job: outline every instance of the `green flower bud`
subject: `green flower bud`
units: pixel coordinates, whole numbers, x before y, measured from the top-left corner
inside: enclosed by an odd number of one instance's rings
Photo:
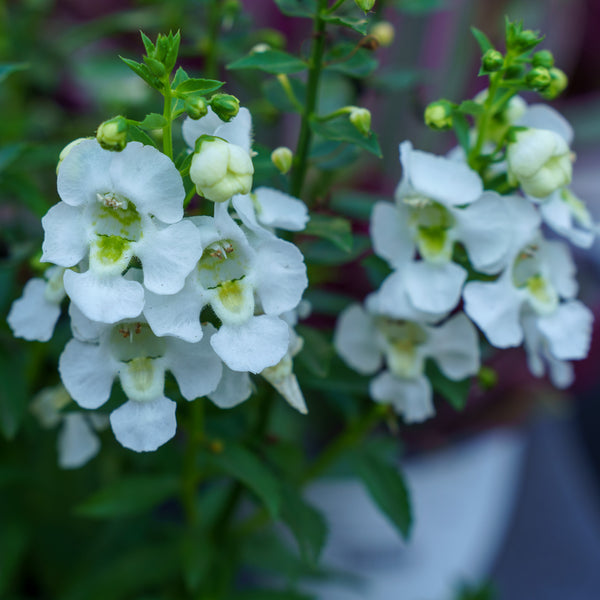
[[[522,52],[529,50],[537,45],[541,40],[539,36],[538,32],[528,29],[520,32],[516,35],[515,42],[515,48]]]
[[[282,174],[286,174],[290,169],[292,165],[293,158],[293,154],[291,150],[286,147],[282,146],[275,149],[271,154],[271,160],[276,167]]]
[[[355,0],[355,4],[362,10],[366,13],[372,9],[375,3],[375,0]]]
[[[551,81],[551,77],[550,73],[548,69],[544,67],[535,67],[528,72],[525,78],[527,85],[532,89],[537,91],[541,91],[545,89],[550,85]]]
[[[425,124],[432,129],[437,130],[446,130],[451,128],[453,124],[453,106],[448,100],[439,100],[429,104],[425,110],[424,116]]]
[[[553,55],[550,51],[546,50],[542,50],[535,53],[532,58],[532,67],[544,67],[548,69],[552,68],[554,65],[554,59]]]
[[[479,386],[484,390],[489,390],[493,388],[497,385],[498,381],[498,375],[496,371],[490,367],[483,365],[480,369],[477,375]]]
[[[380,45],[384,47],[387,47],[391,45],[394,39],[395,34],[395,30],[393,26],[390,22],[385,21],[381,21],[374,24],[370,31],[370,35],[376,38]]]
[[[503,67],[504,63],[504,58],[501,52],[494,49],[490,48],[484,54],[482,58],[482,67],[484,71],[489,72],[495,72],[499,70]]]
[[[127,143],[128,123],[124,117],[117,116],[104,122],[99,126],[96,134],[96,138],[102,148],[112,151],[122,151],[125,147]]]
[[[239,99],[231,95],[225,94],[216,94],[211,98],[209,103],[213,110],[221,120],[228,122],[239,113]]]
[[[199,119],[203,117],[207,114],[208,110],[207,104],[205,98],[201,96],[191,96],[186,99],[185,104],[185,110],[189,117],[195,120]]]
[[[554,67],[549,70],[551,80],[549,86],[543,90],[542,94],[545,99],[553,100],[565,90],[568,84],[568,79],[565,73],[559,69]]]
[[[351,111],[350,109],[349,119],[352,124],[363,136],[367,137],[370,133],[371,119],[371,115],[370,111],[364,108],[356,107],[352,107]]]

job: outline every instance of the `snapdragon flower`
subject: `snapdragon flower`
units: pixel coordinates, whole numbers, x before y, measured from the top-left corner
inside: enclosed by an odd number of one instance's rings
[[[64,285],[68,296],[90,319],[110,323],[140,315],[144,302],[144,288],[139,282],[121,277],[133,257],[139,258],[143,266],[145,288],[157,294],[171,294],[178,291],[200,256],[198,231],[188,220],[182,221],[184,190],[180,175],[172,161],[154,148],[132,141],[122,152],[116,153],[103,150],[95,140],[82,140],[71,149],[60,165],[58,173],[58,191],[62,201],[50,209],[42,220],[45,232],[42,261],[49,261],[66,268],[78,266],[82,272],[67,270],[64,276]]]

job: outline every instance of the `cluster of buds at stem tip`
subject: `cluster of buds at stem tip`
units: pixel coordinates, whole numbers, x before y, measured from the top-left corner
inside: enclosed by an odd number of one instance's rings
[[[119,152],[123,150],[127,144],[127,137],[129,125],[127,119],[121,116],[117,116],[104,122],[99,126],[96,134],[96,138],[101,147],[106,150]]]
[[[212,109],[219,118],[223,121],[228,122],[238,114],[240,106],[239,100],[234,96],[227,94],[216,94],[210,99],[209,103]]]
[[[369,11],[374,7],[375,1],[376,0],[355,0],[355,5],[356,3],[357,7],[364,11],[365,13]]]
[[[271,154],[271,160],[275,166],[281,173],[285,175],[290,169],[292,165],[293,159],[293,154],[291,150],[287,147],[282,146],[275,149]]]
[[[453,124],[453,116],[454,104],[447,100],[442,99],[431,103],[426,107],[424,114],[424,121],[427,126],[434,130],[446,130],[451,128]]]

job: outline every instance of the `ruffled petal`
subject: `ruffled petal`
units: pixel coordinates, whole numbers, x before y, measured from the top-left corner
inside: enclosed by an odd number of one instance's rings
[[[388,202],[376,202],[372,212],[370,224],[370,233],[375,253],[386,260],[393,268],[400,268],[414,257],[415,247],[408,224],[408,213],[403,206],[397,206]]]
[[[161,395],[154,401],[138,402],[130,400],[111,413],[110,418],[111,427],[117,440],[125,447],[138,452],[154,451],[173,437],[176,431],[176,419],[175,415],[176,403]]]
[[[518,253],[522,248],[532,241],[538,234],[541,219],[539,213],[534,205],[528,200],[520,196],[503,196],[502,198],[509,213],[510,221],[512,225],[510,239],[511,255]]]
[[[136,253],[142,262],[144,278],[144,285],[147,289],[156,294],[173,294],[181,290],[187,276],[194,268],[202,255],[202,247],[200,241],[200,233],[193,223],[187,220],[162,228],[153,226],[146,229],[143,238],[136,246]]]
[[[40,278],[32,278],[26,284],[21,297],[14,301],[7,317],[7,321],[15,336],[31,341],[35,340],[45,342],[52,337],[56,323],[61,313],[60,303],[50,302],[45,297],[47,282]]]
[[[571,145],[574,135],[573,129],[569,122],[557,111],[551,107],[545,104],[534,104],[529,106],[521,118],[517,120],[516,125],[536,129],[544,129],[552,131],[558,134],[565,140],[568,145]]]
[[[183,137],[186,143],[193,151],[195,147],[196,140],[202,135],[214,135],[216,130],[223,122],[209,105],[207,114],[203,117],[196,120],[186,117],[182,125],[182,131]]]
[[[308,211],[306,205],[301,200],[275,189],[264,187],[259,187],[253,193],[259,208],[257,216],[259,222],[266,226],[292,231],[303,231],[309,219]]]
[[[563,298],[569,299],[576,297],[578,290],[578,284],[576,278],[576,267],[569,248],[565,243],[558,241],[552,241],[544,240],[541,244],[540,253],[546,267],[546,275],[550,280],[558,293]]]
[[[581,229],[575,226],[570,208],[560,197],[560,192],[556,192],[540,205],[540,210],[543,220],[555,231],[565,237],[575,245],[582,248],[589,248],[593,243],[595,237],[595,233],[588,229]]]
[[[251,150],[252,140],[252,121],[250,112],[247,108],[241,107],[237,115],[230,121],[219,125],[215,131],[214,135],[224,139],[230,143],[242,148],[249,154]]]
[[[65,267],[72,267],[79,263],[86,255],[88,248],[88,240],[80,209],[69,205],[63,202],[59,202],[51,208],[42,219],[42,225],[44,229],[44,240],[42,244],[42,262],[50,262]]]
[[[519,321],[523,297],[510,283],[507,278],[502,278],[495,282],[484,283],[480,282],[471,282],[466,285],[463,294],[465,305],[465,312],[479,327],[493,346],[503,348],[519,346],[523,339],[523,331]]]
[[[229,368],[235,371],[248,371],[252,373],[260,373],[263,369],[277,364],[287,352],[289,341],[289,327],[282,319],[268,315],[254,316],[243,325],[237,326],[222,325],[218,332],[212,336],[210,342],[213,348]]]
[[[114,378],[117,372],[117,365],[103,347],[98,345],[83,343],[72,338],[67,344],[59,359],[59,371],[63,384],[71,396],[81,407],[89,409],[96,409],[109,399]]]
[[[466,279],[467,273],[464,268],[452,262],[440,266],[423,261],[414,261],[407,265],[404,272],[404,279],[410,301],[418,310],[438,314],[450,311],[456,306],[460,298],[462,287]]]
[[[129,142],[122,152],[112,152],[113,158],[110,167],[110,177],[112,181],[112,190],[122,195],[134,204],[138,212],[152,215],[165,223],[171,224],[180,221],[183,216],[183,201],[185,197],[185,191],[181,177],[173,162],[164,154],[151,146],[145,146],[138,142]]]
[[[221,379],[215,391],[208,394],[208,398],[219,407],[223,409],[232,408],[248,399],[252,393],[252,385],[250,377],[247,372],[243,372],[233,371],[223,364],[223,370]]]
[[[91,428],[84,415],[80,413],[70,413],[65,415],[63,424],[57,440],[58,448],[58,458],[59,466],[64,469],[73,469],[81,467],[97,454],[100,448],[100,442],[97,436]]]
[[[373,318],[357,303],[343,310],[338,319],[334,334],[334,346],[339,354],[349,366],[361,374],[365,375],[375,373],[382,366],[382,354],[377,342]]]
[[[71,321],[71,329],[74,337],[80,341],[91,343],[97,342],[100,338],[102,333],[107,329],[108,325],[104,323],[93,321],[86,317],[73,302],[70,302],[68,311]]]
[[[433,394],[429,381],[423,376],[413,379],[401,379],[394,377],[389,371],[385,371],[372,380],[370,386],[370,395],[377,402],[388,404],[392,405],[396,413],[402,416],[407,423],[421,422],[431,417],[435,414],[432,398]]]

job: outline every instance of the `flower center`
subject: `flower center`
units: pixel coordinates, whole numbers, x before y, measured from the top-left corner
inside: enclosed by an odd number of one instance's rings
[[[141,218],[133,203],[129,201],[124,197],[114,192],[109,192],[102,194],[98,193],[97,198],[98,202],[89,205],[91,225],[97,235],[104,235],[117,236],[129,241],[137,241],[141,238],[142,232]]]
[[[414,379],[423,373],[425,356],[421,351],[421,346],[427,341],[427,332],[416,323],[408,321],[399,321],[383,318],[377,322],[377,327],[383,338],[387,365],[392,374],[402,379]]]
[[[166,342],[164,338],[158,337],[154,334],[147,323],[138,321],[129,321],[116,324],[112,329],[110,333],[110,341],[111,353],[115,359],[121,362],[128,362],[137,358],[159,358],[164,355],[166,348]]]
[[[409,221],[417,247],[422,258],[430,262],[439,263],[445,263],[451,259],[454,241],[453,237],[449,234],[455,223],[453,216],[444,206],[429,199],[419,196],[405,198],[404,200],[410,207],[410,214]]]
[[[515,287],[526,291],[529,302],[534,310],[540,314],[549,314],[553,312],[558,305],[559,300],[558,295],[551,282],[544,276],[538,253],[539,248],[536,244],[531,244],[523,249],[518,255],[513,264],[512,275]]]

